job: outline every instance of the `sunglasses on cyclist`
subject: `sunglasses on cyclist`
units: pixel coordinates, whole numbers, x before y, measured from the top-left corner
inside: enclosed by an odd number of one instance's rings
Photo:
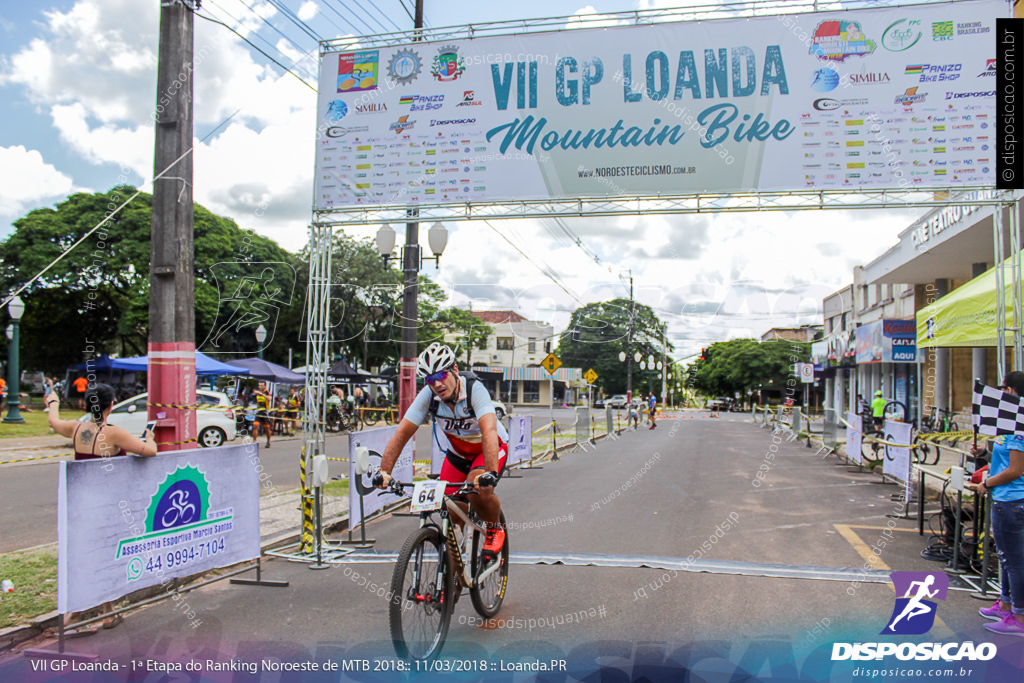
[[[436,373],[429,375],[425,377],[425,384],[430,385],[437,383],[442,382],[449,376],[449,371],[443,370]]]

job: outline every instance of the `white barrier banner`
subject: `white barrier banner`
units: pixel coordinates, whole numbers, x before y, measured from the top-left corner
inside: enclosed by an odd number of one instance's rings
[[[507,466],[530,461],[532,457],[532,416],[519,416],[510,418],[509,431],[508,456],[506,462]]]
[[[121,457],[59,463],[58,520],[58,609],[62,614],[85,610],[143,588],[168,583],[173,579],[260,557],[259,492],[262,471],[257,444],[247,444],[162,453],[153,458]]]
[[[349,507],[349,529],[363,522],[363,515],[368,516],[401,499],[397,495],[374,488],[372,484],[373,476],[380,471],[381,458],[387,444],[397,429],[396,425],[350,433],[349,438]],[[413,462],[415,447],[415,436],[406,445],[400,453],[391,474],[396,479],[403,482],[412,482],[414,474]],[[355,449],[360,446],[369,449],[370,470],[362,475],[356,474]],[[360,508],[360,497],[362,497],[362,514]],[[411,488],[406,495],[411,495]]]
[[[886,446],[884,451],[883,474],[888,475],[905,482],[910,481],[911,469],[911,455],[909,446],[912,435],[912,424],[888,420],[884,422],[885,440],[901,446]]]
[[[1006,2],[979,1],[685,22],[666,22],[415,43],[322,54],[319,74],[315,209],[361,205],[405,205],[539,199],[821,189],[942,188],[995,183],[995,17],[1006,15]]]
[[[847,412],[847,421],[850,426],[847,431],[847,457],[854,460],[859,464],[864,464],[864,460],[862,451],[863,435],[863,430],[862,417],[856,413],[852,412]]]

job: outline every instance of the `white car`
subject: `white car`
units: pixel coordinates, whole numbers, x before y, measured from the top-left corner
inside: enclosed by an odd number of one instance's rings
[[[613,395],[612,397],[605,400],[605,406],[617,409],[625,408],[626,404],[626,395]]]
[[[198,444],[203,447],[216,447],[236,438],[236,424],[233,406],[227,395],[223,393],[197,389],[196,395],[197,407]],[[118,426],[135,435],[141,436],[148,421],[148,413],[147,409],[148,393],[144,393],[114,405],[106,423]],[[84,422],[91,420],[90,414],[79,419]]]

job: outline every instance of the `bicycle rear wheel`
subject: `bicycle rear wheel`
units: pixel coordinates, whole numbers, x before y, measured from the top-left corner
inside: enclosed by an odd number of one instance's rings
[[[453,574],[443,540],[437,528],[423,527],[410,536],[400,552],[395,566],[389,598],[389,619],[391,636],[396,653],[399,657],[417,660],[428,660],[437,656],[442,649],[451,619]]]
[[[506,534],[504,545],[496,561],[500,564],[499,568],[493,571],[480,582],[474,581],[474,585],[470,590],[470,596],[475,609],[483,618],[490,618],[496,615],[501,607],[507,585],[509,562],[509,535],[503,511],[500,516],[500,523]],[[484,539],[481,534],[474,534],[473,539],[471,576],[475,577],[490,568],[493,563],[486,561],[482,556]]]
[[[947,432],[956,432],[960,431],[959,427],[956,422],[950,421],[948,427]],[[950,447],[956,448],[959,441],[958,439],[953,439],[948,442]]]
[[[863,459],[872,464],[876,464],[881,460],[882,456],[883,445],[875,441],[865,438],[862,443]],[[873,433],[870,436],[881,437],[881,433]],[[865,437],[869,436],[866,434]]]
[[[373,426],[379,421],[379,415],[377,411],[373,409],[360,409],[360,417],[363,423],[368,426]]]

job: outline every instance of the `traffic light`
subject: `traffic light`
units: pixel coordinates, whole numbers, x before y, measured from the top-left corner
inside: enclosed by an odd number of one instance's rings
[[[577,327],[573,327],[571,331],[571,342],[580,342],[580,332]]]
[[[706,349],[702,348],[700,356],[700,360],[703,361],[707,359]]]

